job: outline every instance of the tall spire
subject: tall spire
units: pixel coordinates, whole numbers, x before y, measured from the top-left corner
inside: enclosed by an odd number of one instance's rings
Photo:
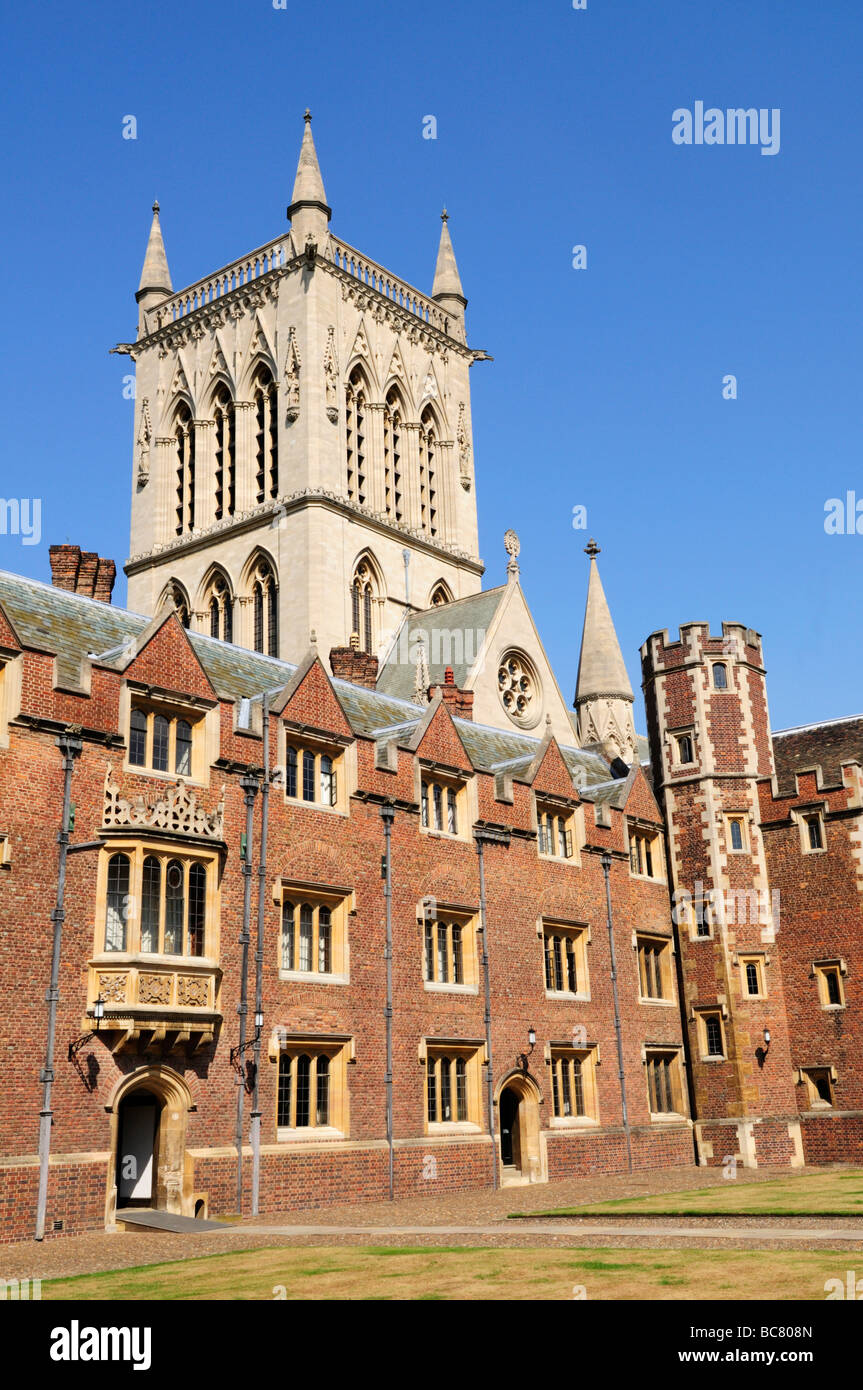
[[[307,109],[304,116],[305,126],[291,202],[286,210],[297,240],[301,243],[297,250],[301,250],[307,238],[306,234],[325,234],[332,211],[327,201],[311,128],[311,112]]]
[[[152,209],[153,215],[139,287],[135,295],[139,308],[138,334],[140,338],[146,331],[146,313],[172,293],[172,285],[159,217],[159,203],[155,200]]]
[[[589,582],[576,688],[575,705],[578,715],[579,734],[582,745],[599,744],[610,758],[621,757],[630,764],[636,757],[636,744],[632,710],[634,696],[596,562],[600,549],[592,538],[585,550],[590,559]]]
[[[432,297],[454,312],[460,311],[462,315],[467,304],[459,274],[452,242],[448,228],[449,216],[445,208],[441,215],[442,227],[432,292]]]

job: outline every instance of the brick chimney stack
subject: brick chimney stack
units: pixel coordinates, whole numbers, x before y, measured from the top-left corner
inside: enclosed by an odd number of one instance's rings
[[[372,690],[376,688],[378,672],[378,656],[359,650],[359,634],[351,633],[349,647],[332,648],[329,654],[330,665],[333,676]]]
[[[66,544],[48,547],[53,586],[110,603],[116,575],[115,561],[100,557],[96,552],[82,552],[79,546]]]
[[[433,698],[440,692],[444,703],[449,709],[452,716],[472,721],[473,715],[474,692],[460,689],[455,683],[453,668],[445,668],[443,685],[429,687],[429,699]]]

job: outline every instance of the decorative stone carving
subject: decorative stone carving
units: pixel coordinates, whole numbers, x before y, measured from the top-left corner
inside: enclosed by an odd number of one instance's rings
[[[326,414],[331,423],[337,423],[339,416],[338,391],[339,370],[335,338],[335,332],[334,325],[329,325],[328,330],[324,359]]]
[[[471,486],[471,451],[465,417],[465,403],[460,401],[458,411],[457,434],[457,440],[459,452],[459,459],[460,481],[463,489],[469,490]]]
[[[300,376],[301,362],[297,345],[295,329],[292,325],[289,330],[288,346],[286,356],[284,377],[285,395],[285,414],[287,421],[292,422],[298,418],[300,410]]]
[[[139,1004],[164,1005],[170,1004],[171,1000],[172,978],[170,974],[142,973],[138,977],[138,1000]]]
[[[105,1003],[122,1003],[126,1001],[128,975],[124,974],[98,974],[98,993]]]
[[[163,798],[148,803],[140,794],[133,801],[120,797],[121,787],[113,781],[112,768],[109,763],[105,778],[102,827],[163,829],[177,834],[219,840],[223,835],[224,801],[224,786],[219,804],[214,812],[207,812],[204,807],[199,805],[197,795],[190,793],[182,778],[170,787]]]
[[[149,480],[150,467],[149,462],[150,445],[152,434],[148,397],[142,400],[141,417],[138,440],[138,485],[144,487]]]
[[[177,979],[177,1003],[191,1007],[205,1007],[209,1001],[209,983],[206,977],[198,976],[189,976],[179,975]]]

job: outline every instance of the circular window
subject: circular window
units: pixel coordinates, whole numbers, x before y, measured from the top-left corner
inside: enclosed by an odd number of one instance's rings
[[[518,651],[509,651],[501,659],[498,672],[498,684],[500,700],[507,715],[513,723],[525,728],[534,726],[540,718],[542,705],[541,688],[533,665],[525,655]]]

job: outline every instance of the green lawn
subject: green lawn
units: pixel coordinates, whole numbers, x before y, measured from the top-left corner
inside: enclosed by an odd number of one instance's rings
[[[637,1215],[693,1216],[697,1215],[742,1216],[863,1216],[863,1171],[815,1173],[763,1182],[738,1182],[732,1179],[703,1188],[621,1199],[532,1213],[513,1214],[513,1219],[532,1219],[537,1216],[587,1216],[632,1214]]]
[[[345,1246],[337,1247],[274,1247],[42,1282],[43,1300],[271,1300],[280,1296],[292,1300],[561,1300],[736,1300],[763,1299],[768,1289],[773,1300],[821,1300],[827,1279],[845,1279],[851,1254],[843,1252],[584,1249],[392,1248]]]

